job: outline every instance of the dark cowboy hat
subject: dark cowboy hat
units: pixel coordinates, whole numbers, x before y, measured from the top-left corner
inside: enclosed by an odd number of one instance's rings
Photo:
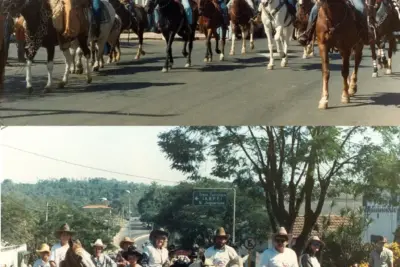
[[[131,256],[136,256],[138,262],[142,259],[143,255],[133,247],[129,247],[127,251],[125,251],[122,253],[122,257],[126,260],[128,260],[128,257]]]
[[[377,241],[376,239],[376,243],[387,243],[387,239],[383,236],[378,236]]]
[[[154,230],[151,232],[151,234],[154,238],[162,236],[164,236],[168,238],[169,235],[168,232],[166,232],[163,228],[159,228]]]
[[[60,227],[60,229],[55,232],[55,234],[58,238],[62,233],[67,233],[71,235],[74,235],[76,232],[72,230],[68,224],[66,223],[64,224]]]
[[[230,235],[226,233],[224,228],[222,227],[221,227],[217,229],[215,233],[215,237],[223,237],[227,239],[229,239]]]

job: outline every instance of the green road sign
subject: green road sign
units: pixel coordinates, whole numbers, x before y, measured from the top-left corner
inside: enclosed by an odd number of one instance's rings
[[[221,205],[222,206],[227,204],[227,192],[221,192],[210,190],[209,191],[205,190],[194,190],[193,193],[193,205],[200,206],[217,206]]]

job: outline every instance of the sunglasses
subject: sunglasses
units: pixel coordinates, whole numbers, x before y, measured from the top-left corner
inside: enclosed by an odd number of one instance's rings
[[[284,244],[282,243],[286,242],[286,239],[275,239],[275,242],[277,243]]]
[[[319,242],[315,241],[311,243],[312,245],[316,247],[320,247],[321,245]]]

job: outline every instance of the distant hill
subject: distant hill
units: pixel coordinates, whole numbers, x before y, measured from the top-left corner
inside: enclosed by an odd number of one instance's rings
[[[132,216],[138,216],[137,204],[149,186],[141,183],[136,183],[124,181],[119,181],[115,179],[96,178],[80,179],[80,180],[65,178],[59,179],[51,179],[41,180],[34,184],[15,183],[10,179],[4,180],[1,185],[1,190],[2,198],[10,194],[22,200],[26,200],[26,205],[34,205],[37,209],[39,203],[44,209],[45,202],[53,200],[65,202],[73,206],[80,207],[92,204],[109,204],[113,209],[113,213],[127,212],[130,197],[131,204]],[[106,198],[108,202],[101,201],[101,198]],[[125,191],[130,190],[130,195]]]

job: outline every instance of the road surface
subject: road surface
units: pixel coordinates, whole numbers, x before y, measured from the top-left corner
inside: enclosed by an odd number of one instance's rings
[[[144,48],[147,53],[140,61],[134,61],[135,47],[124,45],[122,60],[118,65],[109,65],[93,78],[93,84],[85,86],[84,76],[72,75],[70,85],[64,89],[57,89],[52,93],[41,97],[40,92],[46,81],[45,51],[41,50],[33,67],[33,82],[35,93],[31,97],[26,96],[24,77],[25,72],[21,65],[6,68],[6,96],[0,107],[0,122],[5,125],[179,125],[188,124],[195,125],[261,124],[280,125],[294,124],[309,125],[400,125],[400,56],[394,55],[392,75],[372,78],[370,52],[366,48],[359,77],[358,94],[348,106],[340,103],[342,80],[340,70],[341,61],[336,53],[331,62],[330,101],[328,110],[318,110],[317,106],[321,93],[320,57],[305,60],[301,59],[301,48],[293,42],[290,48],[289,67],[284,69],[279,66],[280,61],[276,61],[276,70],[270,71],[266,70],[267,58],[267,45],[265,39],[259,39],[255,42],[256,50],[244,56],[240,55],[240,42],[237,43],[237,56],[226,55],[226,62],[219,62],[215,54],[213,63],[207,65],[203,61],[204,51],[204,41],[196,41],[193,56],[193,68],[184,69],[185,60],[180,54],[182,42],[174,43],[173,52],[176,57],[174,68],[170,73],[161,73],[164,57],[165,45],[163,41],[145,40]],[[54,77],[59,81],[64,68],[62,56],[57,47]],[[12,44],[11,55],[15,57],[16,49]]]
[[[136,241],[136,245],[139,251],[142,251],[142,246],[147,240],[148,242],[148,238],[150,231],[150,230],[143,226],[141,222],[135,216],[134,220],[132,220],[126,224],[114,238],[114,245],[119,248],[119,244],[122,239],[127,236]]]

